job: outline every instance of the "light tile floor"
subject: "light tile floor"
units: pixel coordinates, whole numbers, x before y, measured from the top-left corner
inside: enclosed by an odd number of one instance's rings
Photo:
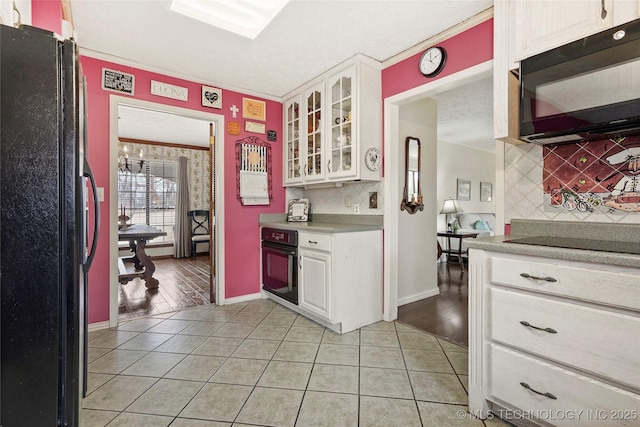
[[[380,322],[341,336],[267,299],[226,306],[205,306],[121,323],[117,329],[94,331],[89,334],[88,395],[83,401],[82,426],[128,426],[212,427],[217,426],[481,426],[510,425],[497,419],[484,421],[472,418],[467,412],[467,350],[398,322]]]

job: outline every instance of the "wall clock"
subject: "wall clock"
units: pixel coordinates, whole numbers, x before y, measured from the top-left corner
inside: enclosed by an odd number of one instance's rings
[[[372,171],[378,170],[381,166],[381,155],[379,150],[374,147],[370,147],[365,154],[365,163],[368,169]]]
[[[428,49],[424,52],[419,61],[419,71],[426,77],[434,77],[442,71],[445,65],[447,57],[446,49],[436,46]]]

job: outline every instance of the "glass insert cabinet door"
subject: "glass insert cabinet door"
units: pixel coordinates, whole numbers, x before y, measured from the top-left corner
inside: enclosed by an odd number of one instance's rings
[[[305,93],[306,105],[306,121],[307,129],[306,162],[304,166],[305,181],[322,178],[324,175],[322,168],[323,150],[322,137],[323,139],[323,125],[322,120],[323,100],[324,96],[323,89],[323,85],[319,85]]]
[[[286,106],[286,147],[287,153],[286,176],[286,182],[295,182],[301,180],[301,165],[300,126],[300,103],[297,99],[289,101]]]
[[[351,68],[340,75],[335,77],[330,81],[331,105],[331,120],[330,125],[331,131],[330,152],[330,157],[328,165],[329,174],[338,175],[349,175],[355,172],[354,162],[356,137],[353,122],[356,113],[353,110],[354,102],[353,102],[355,78],[355,68]]]

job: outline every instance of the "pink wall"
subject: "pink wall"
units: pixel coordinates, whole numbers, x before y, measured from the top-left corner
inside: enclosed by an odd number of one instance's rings
[[[434,78],[426,78],[418,71],[418,63],[423,51],[387,68],[382,71],[382,95],[383,99],[422,85],[487,61],[493,59],[493,19],[489,19],[465,31],[437,44],[447,50],[447,60],[443,72]]]
[[[62,25],[62,10],[60,1],[52,0],[32,0],[32,26],[45,29],[61,35]]]
[[[259,266],[260,242],[258,219],[259,213],[284,213],[285,191],[282,185],[282,103],[266,100],[267,110],[266,129],[277,130],[278,140],[271,143],[272,148],[273,198],[269,206],[242,206],[236,197],[235,180],[235,140],[255,135],[266,141],[266,135],[242,132],[239,136],[232,136],[226,133],[226,125],[229,120],[237,120],[244,130],[244,120],[240,111],[236,119],[231,116],[230,106],[235,105],[241,110],[243,94],[223,89],[223,109],[214,109],[200,106],[201,84],[87,57],[81,57],[82,69],[87,81],[88,115],[88,157],[99,187],[104,187],[105,199],[101,204],[101,233],[94,262],[89,275],[89,323],[108,320],[109,313],[109,246],[117,243],[109,240],[110,213],[108,209],[110,201],[109,184],[110,175],[109,164],[109,95],[115,93],[101,89],[101,74],[104,67],[135,75],[135,99],[217,114],[225,115],[225,153],[224,157],[225,177],[224,195],[226,244],[225,249],[225,295],[229,298],[259,292],[260,288]],[[189,100],[185,102],[149,94],[151,80],[188,88]],[[247,96],[254,99],[259,97]]]

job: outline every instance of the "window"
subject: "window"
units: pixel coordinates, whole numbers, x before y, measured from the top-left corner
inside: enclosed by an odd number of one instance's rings
[[[164,237],[156,238],[149,244],[174,243],[175,208],[177,181],[177,162],[164,160],[128,161],[123,162],[119,162],[120,166],[118,170],[118,205],[120,209],[125,208],[130,224],[146,224],[158,228],[167,233]]]

